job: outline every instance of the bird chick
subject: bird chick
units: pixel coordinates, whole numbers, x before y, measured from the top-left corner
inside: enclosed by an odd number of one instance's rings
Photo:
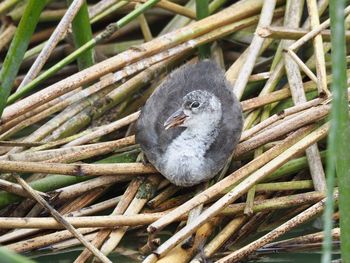
[[[157,89],[148,100],[142,110],[136,126],[136,139],[150,162],[172,183],[179,186],[191,186],[210,179],[222,169],[227,159],[231,154],[241,135],[243,119],[240,104],[235,97],[232,91],[232,86],[226,81],[224,73],[213,61],[205,60],[193,65],[186,65],[174,71]]]

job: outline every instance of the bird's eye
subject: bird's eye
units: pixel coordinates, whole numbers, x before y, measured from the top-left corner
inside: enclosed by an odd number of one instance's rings
[[[194,101],[191,105],[190,107],[193,108],[197,108],[201,105],[200,104],[198,101]]]

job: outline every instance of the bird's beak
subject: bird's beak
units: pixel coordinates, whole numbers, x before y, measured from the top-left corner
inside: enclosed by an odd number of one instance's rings
[[[168,128],[176,127],[184,123],[184,122],[188,116],[184,113],[182,109],[180,109],[175,112],[166,120],[164,124],[165,130],[170,129]]]

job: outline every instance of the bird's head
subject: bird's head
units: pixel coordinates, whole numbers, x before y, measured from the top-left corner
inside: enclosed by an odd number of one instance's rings
[[[222,114],[221,104],[218,98],[213,94],[207,91],[203,90],[196,90],[186,94],[183,98],[183,102],[181,107],[168,117],[164,124],[166,130],[177,126],[191,128],[202,127],[207,124],[215,124],[220,121]]]

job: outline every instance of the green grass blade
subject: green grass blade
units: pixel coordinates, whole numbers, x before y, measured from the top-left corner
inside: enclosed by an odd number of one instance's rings
[[[89,18],[88,10],[87,5],[85,0],[84,3],[77,14],[72,23],[74,42],[76,49],[80,48],[82,46],[93,38]],[[89,49],[84,52],[77,58],[79,70],[81,70],[91,66],[94,64],[94,56],[93,49]],[[74,0],[68,0],[68,3],[71,4]]]
[[[209,0],[196,0],[196,12],[197,20],[200,20],[208,16],[209,14]],[[199,45],[198,50],[200,59],[210,58],[210,46],[209,44],[205,44],[200,46]]]
[[[7,54],[0,73],[0,116],[1,116],[15,79],[28,46],[31,37],[34,31],[38,21],[41,12],[47,2],[46,0],[29,0],[15,34],[10,46],[9,50]]]
[[[35,263],[35,262],[18,254],[14,253],[14,252],[7,249],[7,248],[2,247],[1,246],[0,251],[1,262],[14,263]]]
[[[227,0],[214,0],[210,3],[209,8],[209,13],[211,14],[218,10],[221,6],[227,2]]]
[[[344,17],[345,0],[331,0],[330,5],[331,33],[332,52],[331,56],[332,62],[332,70],[333,78],[332,89],[333,97],[331,117],[331,128],[328,141],[329,154],[327,160],[327,181],[328,185],[327,194],[327,201],[325,213],[325,238],[324,242],[322,262],[331,262],[331,253],[332,245],[331,234],[333,205],[334,201],[332,196],[334,185],[335,170],[338,178],[339,192],[340,226],[341,230],[341,246],[342,262],[346,263],[350,262],[350,172],[350,160],[349,149],[350,131],[348,111],[347,86],[345,37]]]

